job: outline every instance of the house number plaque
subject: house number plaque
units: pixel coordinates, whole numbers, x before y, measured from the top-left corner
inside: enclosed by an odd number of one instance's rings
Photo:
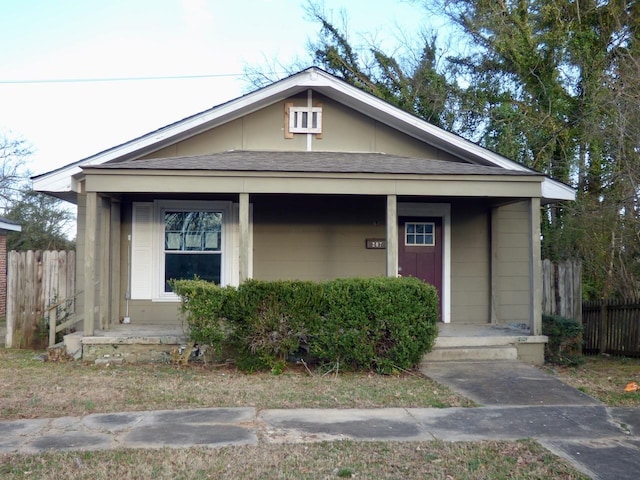
[[[386,240],[384,239],[366,239],[366,248],[369,249],[385,249],[386,247]]]

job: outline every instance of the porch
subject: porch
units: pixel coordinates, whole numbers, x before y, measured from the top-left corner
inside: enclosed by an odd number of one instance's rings
[[[530,330],[521,325],[475,324],[452,324],[438,323],[439,333],[433,351],[424,356],[423,362],[448,361],[517,360],[540,366],[544,361],[544,347],[548,337],[540,335],[531,335]],[[146,363],[150,362],[167,363],[172,361],[172,353],[179,351],[181,347],[189,344],[188,335],[182,326],[170,325],[146,325],[118,324],[107,330],[97,330],[90,336],[86,336],[80,331],[64,336],[64,343],[68,353],[85,361],[99,363]]]

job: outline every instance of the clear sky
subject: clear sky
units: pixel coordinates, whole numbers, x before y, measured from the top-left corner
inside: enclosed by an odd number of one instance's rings
[[[304,0],[0,0],[0,131],[24,138],[34,147],[30,167],[33,173],[42,173],[81,159],[246,93],[248,86],[242,75],[245,66],[263,66],[276,60],[288,66],[295,58],[307,59],[307,42],[316,38],[320,27],[306,17]],[[373,36],[391,49],[402,32],[416,33],[425,20],[425,12],[418,6],[398,0],[324,0],[325,10],[339,20],[341,10],[347,14],[350,37],[358,44]],[[90,79],[198,76],[211,76],[206,78],[114,81],[86,81]],[[81,79],[85,81],[53,82],[62,79]]]

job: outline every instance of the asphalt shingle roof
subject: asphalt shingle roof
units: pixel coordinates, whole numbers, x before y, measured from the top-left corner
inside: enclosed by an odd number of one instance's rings
[[[379,153],[310,152],[254,151],[228,151],[214,154],[124,161],[83,167],[91,169],[169,170],[235,171],[272,172],[341,173],[405,174],[420,175],[487,175],[538,176],[542,174],[531,171],[509,170],[505,168],[423,158],[415,158]]]

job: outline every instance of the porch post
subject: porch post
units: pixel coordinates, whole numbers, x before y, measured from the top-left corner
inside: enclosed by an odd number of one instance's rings
[[[398,273],[398,227],[397,204],[397,195],[387,195],[386,224],[386,242],[387,246],[386,253],[386,273],[388,277],[396,277]]]
[[[249,236],[249,193],[240,193],[239,196],[239,258],[239,283],[243,282],[249,278],[250,239]]]
[[[110,281],[110,294],[109,298],[110,304],[110,322],[118,322],[120,314],[120,283],[121,267],[120,263],[121,259],[121,204],[119,199],[111,199],[110,206],[110,254],[111,260],[109,269]]]
[[[534,335],[542,335],[542,286],[541,253],[541,234],[540,223],[541,219],[540,214],[540,198],[531,198],[529,204],[530,234],[530,288],[531,296],[530,300],[531,306],[531,333]]]
[[[110,283],[111,247],[111,230],[110,232],[111,222],[110,216],[111,210],[111,203],[109,198],[102,197],[100,200],[100,212],[101,216],[100,223],[101,250],[100,261],[100,272],[98,284],[99,300],[98,308],[100,329],[104,330],[107,329],[111,321],[110,287]]]
[[[497,217],[497,207],[491,207],[489,211],[490,219],[489,223],[490,247],[490,257],[489,261],[490,277],[490,302],[489,306],[490,324],[498,324],[498,315],[497,306],[499,302],[498,275],[497,260],[498,262],[498,232],[497,228],[498,224]]]
[[[96,276],[95,262],[96,248],[96,242],[97,220],[98,213],[97,208],[97,192],[86,192],[86,199],[85,229],[84,262],[84,326],[83,328],[85,337],[94,335],[96,298],[95,294]]]

